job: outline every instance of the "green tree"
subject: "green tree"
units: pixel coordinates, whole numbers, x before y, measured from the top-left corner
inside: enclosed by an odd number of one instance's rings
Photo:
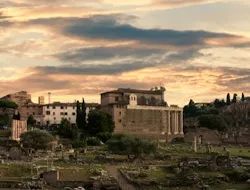
[[[224,119],[222,118],[218,115],[206,114],[208,115],[201,115],[198,119],[200,127],[204,127],[209,129],[214,130],[222,131],[226,130],[227,126],[227,125]]]
[[[214,103],[214,107],[217,108],[221,108],[225,106],[226,104],[224,99],[220,100],[219,99],[215,99]]]
[[[199,114],[199,108],[198,108],[193,104],[189,105],[184,106],[184,111],[183,109],[184,116],[185,118],[192,117],[197,117]]]
[[[85,141],[79,139],[75,139],[74,141],[73,139],[72,146],[74,148],[83,148],[87,146],[85,145],[87,145]]]
[[[84,131],[84,130],[86,127],[86,105],[84,99],[83,97],[82,104],[81,106],[79,101],[77,101],[77,113],[76,120],[77,126],[83,133]]]
[[[71,124],[69,120],[65,118],[64,117],[61,121],[59,128],[59,131],[58,131],[60,135],[66,138],[75,139],[76,139],[78,135],[78,131],[76,126],[72,125]]]
[[[228,92],[226,100],[226,104],[229,105],[231,104],[231,100],[230,95]]]
[[[148,140],[128,135],[119,134],[115,135],[107,142],[108,148],[109,151],[113,153],[119,154],[123,154],[127,155],[129,159],[133,156],[135,158],[137,158],[143,155],[148,155],[152,153],[155,153],[156,149],[156,144],[149,140]]]
[[[27,120],[28,127],[29,126],[34,126],[36,123],[36,121],[32,115],[30,115]]]
[[[18,105],[14,102],[2,99],[0,101],[0,108],[6,108],[17,109],[18,107]]]
[[[78,128],[80,128],[81,124],[81,110],[80,103],[78,100],[76,103],[76,123]]]
[[[245,100],[245,96],[243,92],[242,94],[241,101],[244,102]]]
[[[0,115],[0,124],[1,126],[5,126],[9,124],[10,120],[9,115],[7,114],[2,114],[4,115]]]
[[[82,125],[83,131],[86,127],[86,104],[84,98],[82,100],[82,116],[81,114],[82,120]]]
[[[112,120],[112,116],[104,112],[97,110],[91,110],[88,116],[88,122],[85,132],[86,130],[86,134],[90,136],[95,136],[100,133],[105,133],[107,132],[112,133],[114,130],[114,123]]]
[[[20,140],[21,144],[26,148],[32,148],[36,150],[45,149],[47,149],[51,147],[51,143],[53,142],[54,138],[49,132],[40,130],[35,130],[33,131],[29,131],[22,134],[21,133]]]
[[[234,94],[232,101],[232,103],[236,103],[237,101],[237,94]]]

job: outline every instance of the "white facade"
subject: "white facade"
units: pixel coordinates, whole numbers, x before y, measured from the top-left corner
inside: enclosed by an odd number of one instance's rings
[[[70,124],[76,124],[76,119],[77,111],[76,104],[74,103],[58,103],[59,102],[55,103],[49,104],[43,106],[43,120],[42,124],[45,125],[60,124],[62,119],[66,118],[67,119],[72,123]],[[91,110],[96,108],[97,104],[86,104],[86,120],[87,118],[90,110]]]

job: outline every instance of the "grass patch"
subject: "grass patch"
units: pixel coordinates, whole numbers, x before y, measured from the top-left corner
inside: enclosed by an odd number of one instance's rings
[[[0,165],[0,179],[15,178],[22,178],[31,177],[31,165],[27,164],[28,165],[20,164],[12,164],[8,165]]]

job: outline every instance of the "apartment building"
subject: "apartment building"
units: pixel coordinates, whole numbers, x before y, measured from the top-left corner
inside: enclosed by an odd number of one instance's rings
[[[77,113],[76,103],[68,103],[54,102],[54,103],[42,105],[43,118],[42,125],[45,125],[60,124],[62,119],[64,118],[68,119],[71,123],[72,124],[76,124],[76,111]],[[96,109],[99,105],[100,104],[94,103],[86,103],[86,120],[90,111],[91,110]]]

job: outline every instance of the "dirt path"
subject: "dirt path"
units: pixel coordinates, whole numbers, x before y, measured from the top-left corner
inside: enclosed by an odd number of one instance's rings
[[[126,178],[123,177],[118,170],[121,166],[122,165],[109,165],[108,167],[107,165],[107,170],[108,174],[116,179],[121,189],[122,190],[136,190],[136,188],[127,181]]]

